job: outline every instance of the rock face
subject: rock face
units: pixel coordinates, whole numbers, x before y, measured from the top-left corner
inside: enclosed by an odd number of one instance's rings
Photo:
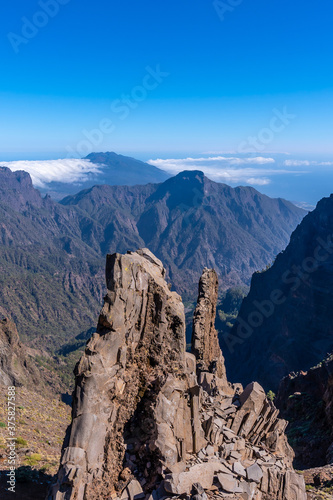
[[[281,381],[276,403],[283,415],[291,421],[288,430],[296,454],[295,461],[295,467],[302,469],[312,467],[318,467],[333,463],[333,355],[329,355],[323,362],[307,371],[302,371],[296,374],[291,373]]]
[[[306,500],[304,481],[291,467],[293,455],[284,433],[286,422],[278,419],[278,412],[259,385],[254,383],[243,389],[239,384],[232,386],[226,380],[222,354],[218,353],[212,320],[215,313],[213,306],[217,292],[216,276],[212,270],[205,270],[201,280],[198,304],[195,317],[193,339],[201,339],[194,350],[200,358],[185,352],[185,332],[184,309],[180,297],[166,284],[164,266],[148,249],[122,255],[116,254],[107,257],[106,277],[108,290],[99,319],[97,330],[88,342],[85,353],[77,365],[72,420],[64,445],[57,481],[50,490],[48,500],[68,500],[138,499],[147,496],[151,499],[175,498],[181,495],[191,495],[197,500],[217,497],[244,500]]]
[[[31,385],[40,383],[40,375],[38,370],[34,363],[27,355],[27,348],[21,344],[15,324],[7,318],[0,320],[0,385],[9,386],[15,385],[19,386],[25,384],[29,381]]]
[[[317,205],[315,210],[307,215],[291,236],[289,246],[278,255],[273,265],[264,272],[253,274],[249,295],[244,299],[234,327],[230,334],[221,339],[221,345],[225,358],[228,375],[231,381],[240,381],[244,384],[250,382],[252,377],[264,386],[266,390],[277,391],[281,379],[293,371],[308,370],[323,360],[327,354],[333,350],[333,242],[332,238],[333,216],[333,194],[328,198],[323,198]]]

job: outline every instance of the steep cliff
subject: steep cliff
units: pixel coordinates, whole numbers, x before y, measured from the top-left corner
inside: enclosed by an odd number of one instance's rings
[[[304,479],[291,468],[293,454],[284,434],[286,422],[278,419],[278,412],[257,383],[251,383],[244,390],[239,384],[233,386],[227,382],[221,353],[217,352],[217,334],[214,328],[215,302],[217,291],[216,273],[205,269],[200,283],[198,305],[194,319],[193,339],[202,339],[194,350],[199,357],[185,352],[185,325],[183,304],[179,296],[166,283],[164,266],[148,249],[123,254],[108,255],[106,271],[107,292],[96,331],[88,342],[85,353],[76,367],[76,381],[71,425],[65,440],[56,484],[52,486],[48,499],[53,500],[75,499],[79,500],[138,499],[148,494],[150,499],[174,498],[190,494],[194,499],[223,498],[253,500],[306,500]]]
[[[333,217],[333,196],[321,200],[314,211],[308,214],[293,233],[286,250],[280,253],[271,267],[264,272],[253,274],[249,295],[243,301],[236,323],[230,335],[224,335],[220,341],[225,358],[228,374],[231,380],[239,380],[243,383],[249,382],[252,376],[267,389],[277,390],[280,379],[293,371],[307,370],[320,362],[333,348],[333,243],[332,239]]]

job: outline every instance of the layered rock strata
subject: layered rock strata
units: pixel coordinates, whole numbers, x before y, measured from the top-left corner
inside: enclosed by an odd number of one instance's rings
[[[166,283],[164,266],[150,251],[145,249],[125,255],[115,254],[107,257],[106,277],[108,290],[100,316],[96,333],[88,341],[85,353],[77,365],[72,420],[64,445],[57,479],[48,496],[49,500],[146,499],[155,500],[190,495],[197,500],[219,497],[247,500],[306,500],[304,479],[291,468],[293,455],[284,433],[286,422],[278,419],[278,412],[258,384],[252,383],[243,390],[239,384],[232,386],[227,382],[222,355],[218,350],[217,335],[214,326],[217,280],[214,271],[205,269],[200,283],[198,305],[194,320],[193,334],[195,355],[185,352],[185,330],[184,309],[180,298]]]

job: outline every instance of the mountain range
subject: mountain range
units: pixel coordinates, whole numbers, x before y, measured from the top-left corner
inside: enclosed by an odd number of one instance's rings
[[[67,181],[54,181],[46,183],[41,190],[42,194],[49,194],[53,199],[60,200],[68,195],[75,194],[80,190],[89,188],[97,184],[120,185],[140,185],[163,182],[171,176],[168,173],[154,166],[131,157],[125,156],[111,152],[92,153],[82,159],[91,163],[91,171],[88,171],[83,175],[81,180],[74,183]],[[64,160],[65,165],[67,160]]]
[[[148,247],[165,262],[169,278],[175,288],[191,298],[195,297],[198,279],[204,267],[214,267],[219,275],[222,290],[234,284],[248,283],[253,272],[266,266],[286,244],[292,231],[306,213],[283,199],[271,199],[250,187],[233,188],[210,181],[200,172],[183,172],[163,183],[131,186],[96,186],[64,199],[60,204],[48,196],[42,197],[32,184],[30,176],[24,172],[12,172],[7,168],[0,168],[0,281],[0,312],[14,320],[22,337],[36,347],[41,345],[52,351],[61,347],[66,342],[84,334],[94,323],[104,291],[104,254]]]

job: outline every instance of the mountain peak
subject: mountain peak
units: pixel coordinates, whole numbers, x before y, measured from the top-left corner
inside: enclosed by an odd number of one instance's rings
[[[175,175],[174,179],[181,179],[185,181],[189,180],[190,181],[199,180],[204,181],[202,180],[207,179],[202,171],[198,170],[184,170]]]
[[[10,206],[19,207],[24,206],[28,203],[39,206],[42,201],[40,194],[33,186],[31,177],[26,171],[12,171],[6,167],[0,166],[0,186],[1,200]]]

